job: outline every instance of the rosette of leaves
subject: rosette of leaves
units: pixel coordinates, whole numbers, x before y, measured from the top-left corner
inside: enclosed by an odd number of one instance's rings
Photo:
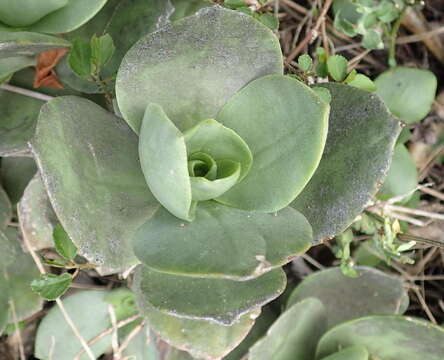
[[[202,358],[220,358],[236,346],[252,327],[260,307],[280,294],[285,286],[285,276],[280,267],[309,248],[313,240],[311,221],[316,240],[340,232],[351,223],[375,192],[386,171],[399,127],[378,97],[368,92],[340,84],[324,84],[332,96],[331,107],[311,89],[299,81],[283,75],[282,56],[277,38],[271,31],[252,17],[216,6],[204,9],[142,38],[127,53],[118,72],[116,87],[117,101],[123,120],[88,100],[76,97],[59,97],[43,105],[32,145],[44,183],[57,216],[82,255],[92,262],[116,271],[139,263],[134,286],[140,311],[147,317],[151,328],[170,344]]]
[[[271,326],[263,337],[251,347],[246,358],[250,360],[274,359],[279,360],[369,360],[373,359],[396,360],[402,359],[411,360],[425,359],[430,360],[440,360],[444,351],[444,329],[425,321],[401,315],[407,310],[408,298],[403,282],[400,278],[390,276],[373,268],[357,267],[359,278],[351,278],[344,276],[339,268],[333,268],[315,273],[309,276],[295,288],[289,298],[287,308]],[[240,360],[245,353],[233,359]]]

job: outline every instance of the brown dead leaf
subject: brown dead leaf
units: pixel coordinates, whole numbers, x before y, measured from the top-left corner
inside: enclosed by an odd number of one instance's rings
[[[33,85],[34,88],[45,86],[56,88],[63,88],[63,85],[59,81],[56,73],[54,69],[55,67],[60,61],[67,52],[69,50],[66,48],[59,48],[44,52],[39,55],[37,59],[36,72]]]

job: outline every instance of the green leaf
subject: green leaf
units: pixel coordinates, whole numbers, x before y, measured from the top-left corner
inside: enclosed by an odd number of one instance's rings
[[[278,30],[279,26],[279,20],[274,14],[270,13],[261,13],[263,14],[258,14],[257,19],[263,24],[272,30]]]
[[[405,201],[409,200],[418,184],[418,179],[417,181],[418,174],[415,163],[407,148],[402,144],[398,144],[395,148],[391,165],[383,184],[378,194],[378,198],[385,200],[394,197],[411,194],[405,197]]]
[[[322,78],[326,78],[328,75],[328,71],[327,64],[323,62],[321,62],[317,64],[316,68],[316,72],[317,76],[318,76]]]
[[[420,121],[430,112],[433,101],[434,101],[437,87],[437,80],[435,75],[431,72],[427,70],[403,67],[395,67],[385,72],[376,78],[375,83],[377,87],[377,93],[384,101],[392,113],[406,123],[409,124]]]
[[[259,309],[255,309],[241,316],[239,321],[230,326],[221,325],[211,322],[203,320],[196,320],[180,318],[163,313],[154,309],[143,302],[141,309],[142,314],[147,317],[150,326],[154,332],[170,345],[181,349],[198,358],[213,359],[219,359],[226,355],[242,341],[253,326],[254,322],[260,311]]]
[[[387,360],[418,360],[419,357],[424,360],[441,360],[444,353],[444,329],[425,321],[408,317],[396,316],[372,316],[358,319],[338,325],[325,334],[318,345],[316,358],[320,359],[336,352],[338,348],[343,348],[356,345],[365,347],[370,355],[370,358],[377,358]]]
[[[174,8],[174,13],[170,17],[170,21],[176,21],[184,17],[192,15],[202,8],[210,6],[213,4],[208,0],[171,0],[171,3]]]
[[[313,174],[319,163],[324,147],[327,133],[329,106],[325,103],[309,88],[301,82],[286,76],[270,75],[256,80],[249,84],[230,99],[217,116],[216,120],[235,131],[248,145],[253,155],[253,165],[245,178],[216,200],[224,204],[242,209],[263,212],[273,212],[284,208],[300,193]]]
[[[94,65],[99,69],[104,66],[109,62],[115,51],[114,43],[112,38],[109,34],[105,34],[105,35],[98,37],[94,35],[91,40],[91,60]]]
[[[26,188],[17,209],[22,234],[26,239],[31,248],[36,251],[54,246],[53,234],[53,230],[58,221],[50,203],[49,199],[39,174],[36,174]]]
[[[297,61],[298,63],[299,68],[304,72],[308,72],[312,69],[313,63],[313,61],[309,54],[304,54],[300,56],[299,56]]]
[[[324,307],[319,300],[310,298],[292,306],[281,315],[272,325],[265,336],[260,340],[250,349],[248,359],[251,360],[291,360],[295,359],[300,360],[313,360],[315,355],[316,347],[319,338],[326,331],[326,320]]]
[[[64,294],[68,289],[72,281],[72,276],[68,273],[64,273],[60,275],[50,274],[42,274],[39,279],[33,280],[31,283],[31,289],[42,297],[47,300],[55,300]]]
[[[38,162],[42,176],[56,213],[68,234],[83,256],[93,263],[103,265],[110,270],[131,266],[137,262],[132,250],[132,237],[136,229],[151,217],[159,205],[150,193],[140,167],[137,148],[138,138],[126,125],[123,120],[107,112],[97,105],[85,99],[70,96],[56,98],[46,103],[42,108],[39,118],[35,137],[32,143],[33,150]]]
[[[203,277],[247,278],[255,277],[276,267],[282,266],[296,256],[305,252],[311,246],[311,227],[304,217],[294,209],[286,208],[275,214],[264,214],[242,211],[220,205],[213,201],[198,203],[195,220],[187,225],[162,208],[146,223],[137,232],[134,239],[134,251],[141,262],[158,271],[173,274],[185,274]]]
[[[0,184],[0,231],[6,229],[12,217],[12,207],[7,194],[4,190]]]
[[[16,57],[0,58],[0,78],[4,79],[10,76],[15,72],[27,67],[35,66],[36,62],[35,57],[29,56],[18,56]]]
[[[116,92],[119,107],[125,119],[135,131],[139,131],[147,103],[158,103],[166,112],[168,116],[181,131],[187,130],[201,121],[215,117],[221,108],[234,93],[256,78],[268,74],[282,74],[282,56],[278,40],[272,32],[254,19],[238,12],[218,7],[203,8],[198,14],[187,17],[141,39],[127,54],[124,58],[117,77]]]
[[[369,356],[368,352],[365,347],[361,346],[350,346],[327,357],[320,360],[368,360]]]
[[[108,303],[113,305],[115,311],[117,322],[122,320],[130,317],[138,313],[135,302],[135,296],[132,291],[125,287],[115,289],[103,299]]]
[[[321,85],[330,91],[332,96],[331,111],[327,141],[321,162],[310,182],[291,205],[305,215],[314,230],[314,240],[319,241],[325,238],[329,238],[345,230],[361,212],[377,191],[378,185],[382,181],[389,166],[393,148],[400,129],[399,122],[390,115],[388,110],[377,96],[368,92],[347,85],[330,83]]]
[[[56,251],[63,257],[68,260],[72,260],[76,257],[77,253],[77,249],[64,229],[59,223],[54,227],[53,234],[53,238]]]
[[[330,104],[331,100],[331,95],[328,89],[320,87],[315,86],[311,88],[325,103]]]
[[[82,346],[65,319],[59,307],[53,306],[48,312],[41,321],[37,330],[34,353],[35,357],[42,359],[47,359],[51,358],[59,360],[73,360],[82,349]],[[70,316],[77,329],[81,329],[82,337],[87,341],[91,340],[112,326],[108,306],[104,298],[110,293],[107,291],[87,290],[78,292],[63,299],[63,303],[66,311]],[[111,348],[111,336],[110,334],[103,337],[98,341],[90,346],[95,356],[98,357]],[[82,360],[87,360],[88,356],[83,353]]]
[[[2,124],[0,128],[0,156],[19,154],[27,152],[28,148],[27,142],[30,140],[34,133],[35,126],[40,108],[44,101],[42,101],[26,96],[3,90],[0,90],[0,110],[2,114]],[[18,58],[10,58],[6,59],[0,59],[0,62],[7,60],[13,60]]]
[[[157,338],[146,324],[137,334],[136,336],[132,338],[128,345],[124,350],[122,354],[124,359],[133,360],[161,360],[159,348],[161,347]],[[131,324],[127,326],[128,330],[126,331],[126,327],[119,330],[120,345],[130,335],[130,331],[136,327]],[[133,323],[138,324],[139,321],[137,320]]]
[[[270,301],[280,295],[284,290],[286,283],[285,273],[279,268],[251,280],[239,281],[228,279],[212,279],[180,275],[172,275],[155,271],[146,266],[141,265],[136,273],[134,284],[136,295],[138,299],[139,307],[149,306],[164,313],[186,319],[210,321],[222,325],[232,325],[244,314]]]
[[[224,3],[224,5],[228,7],[235,8],[243,7],[247,5],[245,0],[225,0]]]
[[[0,21],[5,24],[12,27],[24,27],[32,24],[38,21],[47,15],[67,5],[69,0],[50,0],[37,2],[26,0],[3,0],[0,6]]]
[[[328,321],[328,329],[342,322],[369,315],[397,314],[401,314],[406,311],[409,301],[408,295],[404,288],[404,284],[401,278],[390,276],[374,268],[360,267],[354,267],[360,277],[354,278],[343,275],[340,268],[336,267],[314,273],[305,278],[293,291],[288,301],[288,307],[307,298],[316,298],[320,300],[325,307]]]
[[[139,141],[139,153],[142,170],[149,188],[158,201],[170,212],[177,217],[188,221],[192,221],[194,217],[191,207],[192,203],[192,199],[190,179],[188,172],[187,159],[187,151],[185,143],[184,136],[171,121],[160,106],[156,104],[151,104],[147,106],[141,129]]]
[[[66,33],[75,30],[91,19],[106,4],[107,0],[76,0],[74,1],[70,0],[66,6],[52,13],[35,23],[29,26],[27,30],[34,32],[38,32],[56,34]]]
[[[362,44],[364,48],[369,49],[382,49],[384,48],[384,44],[382,40],[382,34],[377,31],[372,29],[368,29],[370,30],[365,31],[364,36],[363,34]]]
[[[36,173],[37,169],[34,159],[29,157],[5,157],[1,159],[0,168],[1,181],[4,189],[8,195],[8,196],[13,207],[19,202],[28,184]]]
[[[348,85],[353,86],[357,88],[371,92],[377,91],[376,90],[376,86],[374,82],[369,78],[366,76],[362,74],[356,74],[355,78],[353,80],[349,81],[348,80]]]
[[[14,303],[17,321],[23,320],[42,309],[43,303],[43,299],[38,295],[32,291],[30,285],[31,281],[38,277],[40,273],[30,255],[23,252],[20,243],[19,234],[16,228],[9,227],[5,230],[4,235],[0,232],[0,246],[2,250],[7,249],[7,251],[2,251],[0,261],[0,268],[7,279],[8,285],[9,300]],[[10,313],[8,322],[15,321]]]
[[[58,37],[35,33],[27,32],[0,32],[0,58],[5,58],[21,56],[33,56],[45,51],[57,48],[67,47],[71,46],[70,42]]]
[[[3,273],[3,271],[0,271],[0,336],[5,328],[6,328],[8,321],[9,305],[10,307],[9,300],[9,293],[8,284],[6,279]],[[0,230],[0,242],[2,242],[4,236],[2,232]],[[3,261],[2,264],[3,266]]]
[[[327,68],[330,75],[334,80],[340,82],[344,80],[346,78],[347,74],[347,70],[348,64],[347,59],[340,55],[334,55],[327,58]]]
[[[82,40],[73,40],[73,46],[68,57],[68,62],[70,67],[74,73],[83,78],[91,78],[92,68],[91,64],[92,58],[92,52],[91,48],[90,43]]]
[[[103,77],[107,78],[115,75],[125,54],[140,38],[154,31],[159,27],[164,25],[171,12],[171,1],[159,0],[149,0],[149,6],[147,6],[147,0],[108,0],[105,6],[88,22],[78,29],[65,35],[68,40],[80,39],[89,42],[93,35],[105,34],[109,34],[113,40],[115,46],[115,50],[114,54],[106,65],[102,70]],[[60,74],[60,64],[57,68],[57,72],[61,80],[71,86],[67,81],[69,81],[69,74]],[[186,0],[186,5],[190,4],[190,0]],[[169,19],[173,22],[172,15]]]
[[[269,306],[266,306],[261,309],[261,315],[256,319],[254,325],[242,342],[232,351],[222,359],[226,360],[241,360],[247,354],[250,347],[266,334],[267,331],[276,319],[277,315],[271,310]]]
[[[239,180],[241,180],[246,176],[250,169],[253,161],[252,154],[248,146],[242,138],[233,130],[224,126],[215,120],[209,119],[201,122],[184,133],[188,156],[200,152],[210,155],[216,162],[223,160],[229,160],[241,164],[241,175]]]
[[[189,178],[191,182],[192,198],[196,201],[204,201],[219,197],[231,188],[235,184],[239,181],[241,169],[240,163],[226,160],[224,161],[219,161],[218,166],[218,174],[220,178],[213,180],[209,180],[206,178],[201,176]]]

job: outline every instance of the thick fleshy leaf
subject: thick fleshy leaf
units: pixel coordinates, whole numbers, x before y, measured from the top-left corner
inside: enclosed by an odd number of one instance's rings
[[[237,133],[221,124],[215,120],[209,119],[201,122],[194,127],[188,130],[184,133],[188,156],[200,152],[210,155],[216,162],[223,160],[229,160],[241,164],[241,176],[239,180],[244,178],[250,169],[253,160],[251,151],[246,143]]]
[[[35,137],[32,144],[44,183],[57,216],[72,240],[79,249],[79,253],[92,262],[114,269],[130,266],[136,262],[131,246],[132,237],[136,229],[152,215],[159,205],[152,196],[147,186],[139,164],[137,146],[138,139],[121,119],[107,112],[97,105],[85,99],[74,97],[58,97],[43,105],[39,118]]]
[[[1,186],[0,187],[0,230],[4,230],[7,226],[12,216],[12,207],[10,202],[8,196]]]
[[[257,316],[260,312],[259,308],[241,316],[239,320],[230,326],[221,325],[203,320],[195,320],[180,318],[160,312],[152,308],[139,299],[139,307],[143,315],[146,316],[150,327],[166,342],[175,347],[188,352],[193,356],[197,358],[212,359],[219,359],[227,354],[238,345],[251,329]]]
[[[91,38],[94,34],[99,35],[107,33],[112,37],[116,49],[113,56],[105,67],[104,72],[106,76],[111,76],[118,68],[124,56],[131,46],[144,36],[153,31],[165,23],[171,10],[171,6],[168,1],[162,0],[108,0],[106,4],[95,17],[75,31],[69,33],[65,36],[70,40],[81,39],[89,42]],[[66,80],[69,81],[68,72],[61,76],[62,81]]]
[[[2,79],[5,79],[12,75],[15,72],[27,67],[35,66],[36,62],[35,57],[29,56],[18,56],[16,57],[0,58],[0,82],[2,82]],[[0,52],[1,54],[1,49]]]
[[[317,342],[326,329],[326,319],[325,310],[322,304],[319,300],[310,298],[292,306],[279,317],[270,328],[265,336],[250,349],[248,360],[267,360],[271,359],[276,360],[313,360],[315,354]]]
[[[19,202],[27,186],[36,173],[37,171],[37,167],[33,158],[27,157],[6,157],[1,159],[0,166],[0,180],[4,189],[8,195],[13,207]]]
[[[276,320],[277,316],[268,306],[262,308],[261,314],[255,321],[255,323],[251,330],[242,342],[232,351],[228,355],[223,358],[223,360],[241,360],[248,352],[250,347],[266,334],[267,331],[274,321]]]
[[[1,115],[0,124],[0,156],[19,154],[28,151],[28,147],[27,142],[30,140],[34,133],[36,121],[41,107],[44,102],[37,99],[7,91],[0,89],[0,111]],[[10,60],[16,58],[10,58],[2,60]]]
[[[365,347],[361,346],[353,346],[345,348],[345,349],[324,358],[321,360],[368,360],[368,356],[369,356],[368,352]]]
[[[228,99],[241,88],[254,79],[269,74],[282,74],[282,56],[278,41],[273,33],[250,16],[219,7],[211,7],[200,10],[197,14],[185,18],[163,28],[158,31],[143,38],[133,46],[124,58],[117,77],[116,92],[119,107],[125,119],[135,131],[139,132],[146,106],[151,102],[160,104],[165,110],[170,118],[182,132],[203,120],[213,118]]]
[[[3,271],[0,271],[0,335],[1,335],[8,322],[9,302],[9,293],[8,284],[6,279],[3,273]],[[0,241],[2,241],[2,234],[0,231]],[[3,267],[1,266],[0,266],[1,269]],[[2,266],[3,264],[0,263]]]
[[[232,325],[244,314],[274,299],[282,293],[286,284],[285,272],[279,268],[251,280],[241,281],[226,279],[212,279],[178,275],[173,275],[157,272],[145,266],[141,265],[136,273],[135,282],[135,290],[141,309],[145,306],[150,306],[165,313],[179,317],[190,319],[211,321],[223,325]]]
[[[409,298],[401,278],[388,275],[376,269],[368,267],[356,267],[359,277],[355,278],[348,277],[343,274],[340,268],[332,268],[314,273],[303,280],[293,291],[288,301],[288,307],[306,298],[318,298],[325,307],[328,320],[328,328],[349,320],[369,315],[384,315],[401,314],[405,312],[409,302]]]
[[[195,220],[186,224],[172,215],[164,209],[159,209],[157,213],[137,231],[134,242],[134,252],[141,262],[158,271],[173,274],[185,274],[203,277],[247,278],[255,277],[275,267],[282,266],[296,256],[305,252],[310,247],[312,239],[310,225],[300,213],[289,207],[275,214],[265,214],[248,212],[227,207],[212,201],[198,203]]]
[[[66,47],[70,47],[72,45],[68,41],[62,38],[48,35],[30,32],[0,32],[0,58],[4,58],[22,56],[32,56],[51,49]]]
[[[213,199],[220,196],[227,191],[238,182],[239,178],[240,178],[241,168],[240,164],[232,161],[226,161],[218,163],[218,173],[223,173],[223,177],[213,180],[209,180],[204,177],[191,177],[190,180],[192,195],[192,199],[195,201],[204,201]]]
[[[222,203],[246,210],[269,212],[277,211],[288,205],[300,193],[315,171],[321,158],[327,135],[329,106],[325,103],[309,88],[297,80],[286,76],[272,75],[254,81],[231,98],[216,117],[219,122],[235,131],[248,145],[253,155],[253,164],[247,176],[218,199]]]
[[[317,359],[321,359],[326,356],[335,353],[338,349],[350,346],[357,345],[365,347],[368,351],[371,358],[375,358],[387,360],[441,360],[444,353],[444,329],[422,320],[407,317],[397,316],[370,316],[341,324],[335,327],[325,334],[318,345],[317,354]]]
[[[47,193],[41,180],[40,175],[36,175],[29,183],[18,206],[18,213],[21,230],[23,235],[27,240],[28,244],[36,251],[54,246],[53,237],[53,230],[58,221],[50,203]]]
[[[175,348],[169,348],[166,353],[165,356],[164,360],[194,360],[195,358],[193,357],[188,353]]]
[[[38,2],[26,0],[3,0],[0,7],[0,21],[5,24],[12,27],[24,27],[34,23],[50,13],[66,6],[69,0],[58,0],[42,1]]]
[[[377,87],[376,92],[383,100],[392,113],[403,121],[409,124],[422,120],[429,113],[436,94],[437,84],[436,76],[429,70],[404,67],[395,67],[385,72],[375,79],[375,83]]]
[[[147,107],[140,133],[139,144],[139,154],[141,166],[146,182],[156,199],[171,213],[178,218],[191,221],[194,217],[191,211],[192,197],[190,179],[188,172],[187,159],[187,153],[184,136],[171,121],[160,106],[156,104],[150,104]]]
[[[30,285],[31,281],[39,276],[39,272],[31,256],[22,251],[19,238],[19,234],[16,228],[9,227],[4,232],[6,236],[0,237],[0,242],[9,241],[5,246],[9,249],[1,254],[0,264],[5,264],[4,273],[8,283],[9,298],[14,304],[17,320],[21,321],[32,315],[41,309],[43,305],[43,299],[38,295],[32,291]],[[9,317],[9,322],[14,322],[11,313]],[[1,244],[0,247],[4,248],[5,244]],[[9,257],[12,257],[13,262]]]
[[[193,14],[202,8],[212,5],[211,1],[205,0],[171,0],[171,4],[174,9],[174,11],[170,18],[171,21],[175,21],[180,19],[186,16],[192,15]]]
[[[398,121],[391,116],[388,110],[378,96],[369,92],[345,85],[331,83],[317,85],[326,87],[331,93],[332,98],[327,141],[323,156],[318,168],[309,183],[291,205],[305,215],[312,226],[314,231],[314,240],[319,241],[325,238],[330,238],[344,230],[361,212],[377,191],[389,167],[391,156],[400,127]]]
[[[29,31],[55,34],[66,33],[74,30],[78,28],[94,17],[95,14],[106,4],[107,0],[69,0],[68,4],[62,8],[51,13],[32,25],[28,27]]]
[[[383,184],[378,194],[378,197],[384,200],[398,196],[406,195],[414,192],[418,184],[417,177],[418,175],[415,162],[406,147],[402,144],[398,144],[395,148],[391,165]],[[408,200],[408,196],[403,199]]]
[[[40,323],[37,331],[35,343],[35,356],[40,359],[49,359],[51,354],[53,359],[64,360],[73,360],[82,349],[81,344],[64,318],[58,306],[53,306]],[[76,293],[63,299],[63,303],[67,312],[78,329],[81,329],[81,333],[84,339],[88,341],[92,339],[104,331],[111,327],[111,321],[107,303],[104,299],[110,292],[93,290],[89,290]],[[90,347],[94,354],[97,358],[111,347],[111,335],[106,335]],[[89,359],[87,355],[83,353],[82,360]]]

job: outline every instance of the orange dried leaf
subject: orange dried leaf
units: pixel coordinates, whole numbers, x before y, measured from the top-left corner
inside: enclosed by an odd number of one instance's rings
[[[60,61],[67,52],[69,50],[66,48],[59,48],[44,52],[39,55],[37,59],[36,72],[33,85],[34,88],[37,88],[41,86],[45,86],[57,88],[63,88],[63,85],[59,81],[56,73],[54,69],[55,67]]]

